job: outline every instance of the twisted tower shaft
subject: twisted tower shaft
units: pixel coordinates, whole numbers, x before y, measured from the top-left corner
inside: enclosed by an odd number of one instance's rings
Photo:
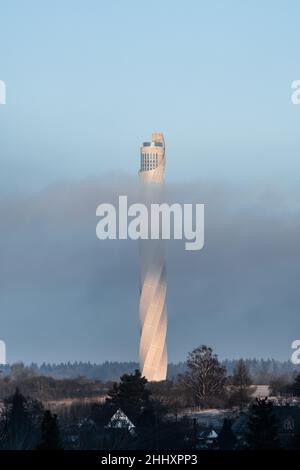
[[[140,315],[141,332],[140,343],[140,366],[142,374],[150,381],[158,381],[166,379],[167,369],[167,355],[166,340],[167,326],[166,303],[166,284],[164,250],[162,240],[141,240],[140,245],[140,303],[139,307]],[[153,202],[159,202],[164,179],[165,165],[165,147],[163,134],[159,133],[153,133],[151,142],[145,142],[141,147],[141,166],[139,174],[142,186],[142,196],[145,203],[149,205]]]

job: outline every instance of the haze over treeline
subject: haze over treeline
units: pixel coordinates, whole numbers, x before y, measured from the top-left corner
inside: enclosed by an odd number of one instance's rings
[[[26,366],[22,363],[18,363],[14,365],[4,365],[0,367],[4,376],[9,375],[14,371],[21,376],[25,377],[33,375],[42,376],[48,376],[57,379],[72,379],[80,377],[92,380],[111,381],[117,381],[124,373],[133,373],[134,370],[139,368],[138,362],[127,362],[107,361],[99,364],[88,362],[79,362],[56,363],[44,363],[40,364],[32,363]],[[300,372],[300,366],[292,364],[290,361],[280,361],[272,359],[252,359],[245,359],[245,360],[255,384],[267,384],[276,377],[283,376],[290,378]],[[175,379],[179,374],[183,374],[186,370],[186,362],[180,362],[175,364],[171,363],[168,367],[168,379]],[[220,362],[225,368],[228,376],[232,376],[238,359],[227,359]]]

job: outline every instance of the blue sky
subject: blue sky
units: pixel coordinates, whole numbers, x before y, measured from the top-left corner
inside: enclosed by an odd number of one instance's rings
[[[7,83],[7,105],[0,108],[1,191],[34,190],[58,181],[71,181],[108,172],[121,170],[133,175],[137,172],[139,143],[153,130],[164,131],[167,143],[169,163],[168,180],[204,178],[234,181],[272,180],[291,184],[299,182],[299,141],[300,107],[291,105],[291,81],[300,77],[299,49],[299,2],[254,1],[248,2],[222,1],[110,1],[13,1],[0,3],[1,26],[0,31],[0,78]]]
[[[206,242],[204,250],[192,256],[172,245],[168,262],[169,360],[181,361],[189,350],[201,343],[209,343],[224,357],[243,356],[290,357],[290,343],[300,335],[299,304],[299,260],[300,106],[291,105],[291,82],[300,78],[300,3],[296,1],[170,1],[33,0],[4,2],[0,0],[0,77],[7,85],[7,104],[0,107],[0,288],[1,338],[7,342],[9,361],[76,360],[137,359],[138,343],[138,246],[130,244],[103,245],[95,239],[95,209],[98,202],[132,190],[138,180],[139,146],[154,131],[164,131],[167,148],[167,177],[174,195],[206,204]]]

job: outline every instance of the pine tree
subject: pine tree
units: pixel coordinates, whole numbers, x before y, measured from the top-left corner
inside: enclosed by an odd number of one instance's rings
[[[37,427],[40,420],[43,409],[42,404],[36,400],[24,397],[17,387],[14,395],[4,400],[4,407],[2,412],[3,422],[3,427],[1,447],[4,449],[19,450],[25,450],[34,448],[36,446],[37,434]]]
[[[142,425],[151,426],[155,421],[157,416],[163,413],[159,403],[155,400],[150,400],[151,392],[148,387],[148,382],[146,378],[141,375],[140,371],[136,369],[133,374],[124,374],[120,379],[120,383],[115,383],[113,387],[109,392],[106,401],[106,408],[110,409],[111,415],[119,408],[137,425]]]
[[[292,386],[292,392],[294,395],[299,397],[300,395],[300,374],[298,374],[295,378],[293,383]]]
[[[132,406],[140,408],[148,404],[150,395],[150,393],[146,386],[147,384],[147,379],[144,377],[142,377],[140,371],[136,369],[133,374],[124,374],[120,379],[120,384],[115,383],[112,389],[108,393],[109,397],[107,401],[112,403],[121,408]]]
[[[251,376],[249,372],[249,369],[246,363],[242,358],[237,363],[234,370],[234,374],[231,380],[232,385],[231,390],[232,394],[230,400],[231,404],[239,405],[241,406],[249,402],[251,394],[251,390],[252,380]]]
[[[252,384],[252,380],[250,375],[248,366],[247,365],[243,359],[240,359],[237,363],[234,370],[233,380],[232,378],[233,385],[242,390],[246,389]]]
[[[218,440],[219,448],[223,450],[230,450],[234,449],[236,442],[236,437],[232,430],[231,426],[232,424],[230,419],[225,418],[223,422],[223,425],[218,437]]]
[[[59,429],[57,419],[57,414],[52,415],[51,411],[46,410],[44,414],[43,420],[41,426],[41,441],[37,448],[40,450],[58,450],[62,449]]]
[[[300,433],[298,432],[293,435],[291,443],[291,447],[294,449],[300,450]]]
[[[249,431],[246,435],[246,441],[250,449],[270,449],[279,447],[278,430],[277,421],[274,414],[273,405],[267,398],[262,399],[256,399],[256,403],[252,405],[250,409],[248,427]]]

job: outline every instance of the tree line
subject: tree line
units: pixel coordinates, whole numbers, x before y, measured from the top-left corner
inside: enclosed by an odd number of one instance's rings
[[[119,377],[126,373],[133,373],[135,369],[138,369],[139,364],[135,362],[120,362],[114,361],[112,362],[106,361],[100,364],[89,362],[76,361],[63,363],[43,363],[39,365],[35,363],[31,363],[27,367],[30,371],[36,375],[52,377],[56,379],[72,379],[80,377],[84,377],[91,380],[99,380],[103,382],[110,381],[118,381]],[[247,366],[252,377],[254,384],[264,384],[268,385],[277,377],[285,377],[289,380],[296,373],[300,371],[299,365],[295,365],[290,361],[281,361],[273,359],[244,359]],[[168,379],[172,380],[187,370],[187,364],[185,360],[176,364],[172,363],[168,364]],[[226,368],[227,375],[232,375],[238,361],[238,359],[226,359],[221,362],[222,366]],[[2,365],[1,369],[4,376],[12,374],[13,365]]]
[[[109,450],[130,449],[150,449],[155,450],[196,449],[198,444],[198,432],[202,429],[194,421],[179,414],[192,404],[205,408],[215,406],[239,407],[239,416],[247,417],[247,428],[241,439],[233,432],[231,419],[225,418],[220,432],[212,447],[216,449],[275,449],[281,446],[279,427],[272,402],[266,398],[253,400],[251,396],[253,385],[247,364],[242,360],[238,361],[232,375],[228,377],[225,369],[211,348],[203,345],[194,350],[188,355],[186,372],[179,376],[177,380],[149,383],[139,370],[121,376],[119,381],[112,384],[104,403],[77,404],[66,412],[52,413],[40,400],[23,395],[17,387],[13,394],[4,399],[0,417],[0,449],[35,449],[39,451],[48,450],[79,449]],[[118,409],[122,411],[133,426],[108,426]],[[300,448],[300,434],[294,433],[285,447]],[[300,394],[300,374],[294,378],[294,392]]]
[[[59,380],[36,375],[32,369],[21,364],[16,364],[11,367],[11,377],[5,376],[0,380],[2,386],[16,387],[14,391],[3,398],[0,416],[0,449],[56,449],[102,449],[106,450],[119,449],[193,449],[197,447],[197,433],[200,429],[192,420],[187,418],[186,411],[188,407],[233,409],[238,415],[247,417],[247,429],[240,441],[232,429],[231,419],[225,419],[220,433],[214,445],[219,449],[254,448],[275,448],[280,446],[279,429],[272,402],[266,398],[253,400],[255,387],[248,363],[241,359],[235,362],[235,366],[230,376],[224,365],[210,347],[203,344],[188,354],[184,369],[176,378],[160,382],[148,382],[138,369],[131,373],[125,373],[115,382],[106,382],[106,400],[102,403],[91,400],[87,403],[79,401],[70,406],[65,406],[56,413],[48,409],[43,397],[58,383],[70,386],[82,396],[86,393],[85,387],[95,383],[84,378]],[[120,426],[109,426],[110,421],[118,410],[122,410],[133,425],[133,429]],[[300,398],[300,373],[289,384],[289,392]],[[288,446],[297,447],[300,442],[300,437],[296,433]],[[33,389],[28,393],[31,388],[26,388],[30,382]],[[97,386],[105,386],[100,381]]]

